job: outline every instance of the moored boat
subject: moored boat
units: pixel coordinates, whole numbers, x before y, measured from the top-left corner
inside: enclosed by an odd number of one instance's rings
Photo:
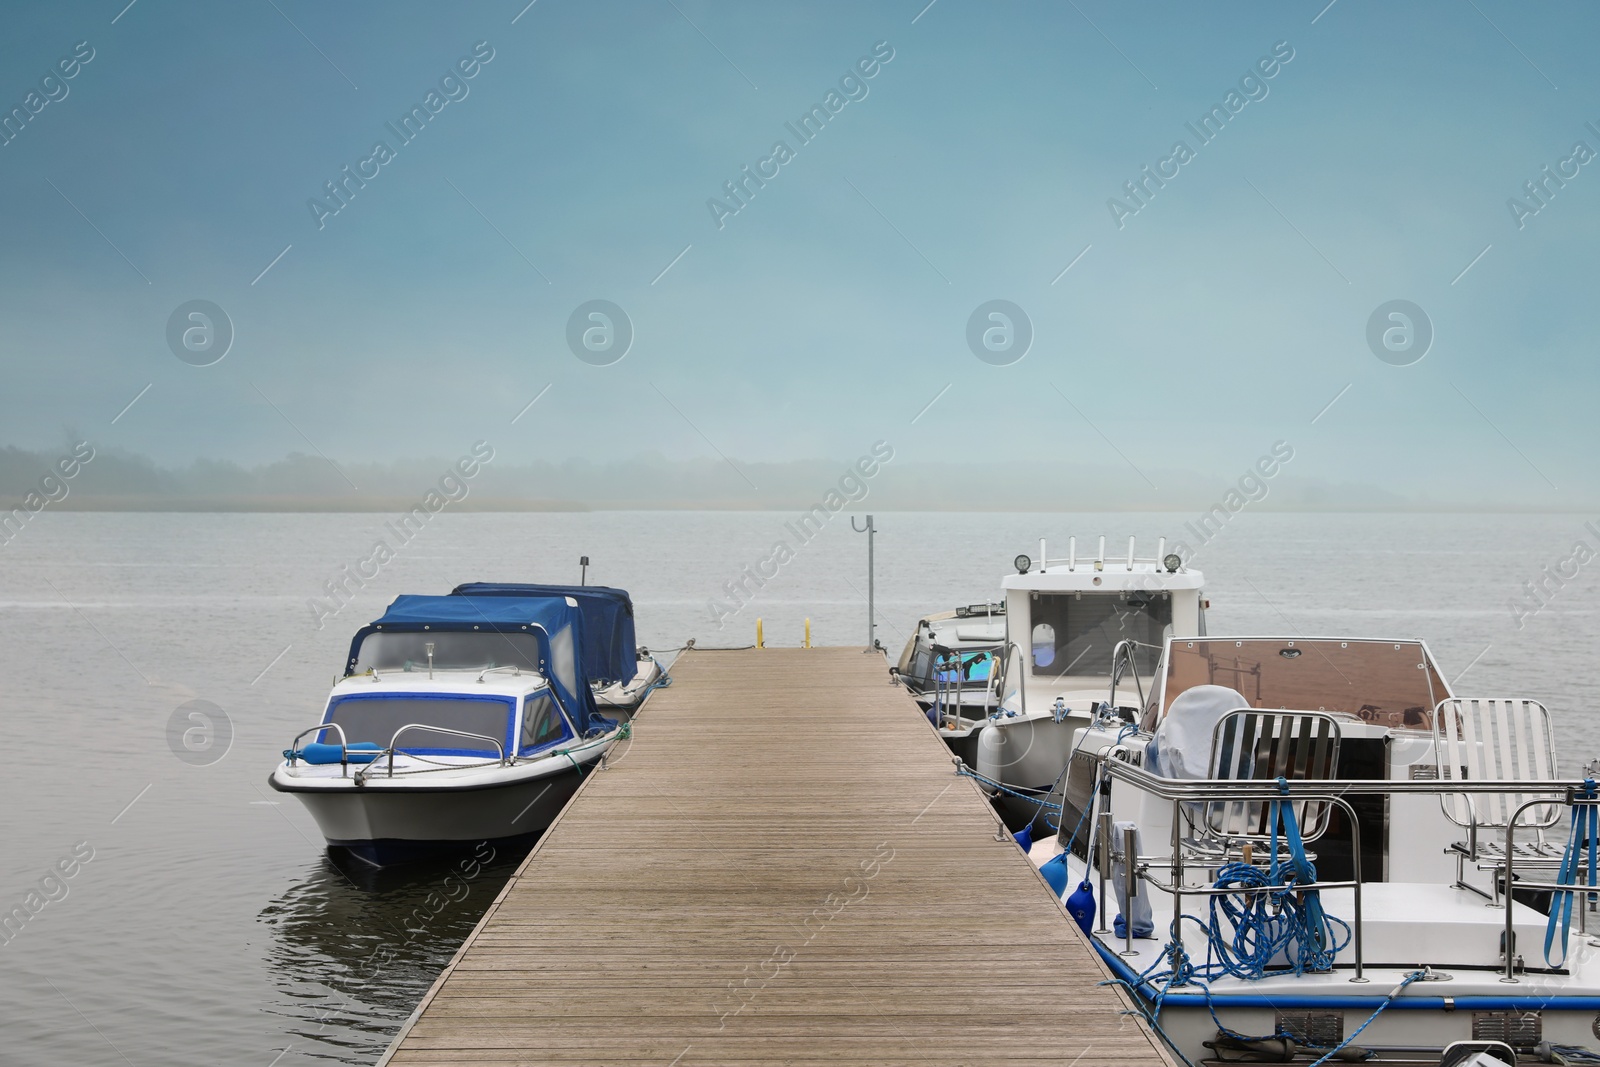
[[[359,631],[352,641],[344,675],[335,683],[319,723],[299,733],[268,780],[273,789],[294,794],[315,818],[329,845],[378,866],[487,841],[531,837],[542,831],[627,728],[599,713],[583,666],[583,614],[570,598],[400,596],[382,617]]]
[[[563,597],[575,600],[584,617],[584,665],[598,705],[629,719],[655,689],[670,685],[670,677],[648,649],[636,644],[633,604],[627,590],[602,586],[578,586],[518,583],[474,582],[456,586],[451,595],[529,597]]]
[[[1103,706],[1120,707],[1123,719],[1133,722],[1142,689],[1155,670],[1162,642],[1173,636],[1194,637],[1204,633],[1203,574],[1189,566],[1160,539],[1154,556],[1138,556],[1135,539],[1128,538],[1125,554],[1108,555],[1104,536],[1093,555],[1079,556],[1077,538],[1070,538],[1065,558],[1048,558],[1042,541],[1038,561],[1018,554],[1014,572],[1002,578],[1003,603],[986,617],[949,613],[917,631],[897,672],[903,680],[920,678],[919,655],[929,664],[935,681],[927,704],[936,727],[953,752],[991,790],[1009,826],[1036,825],[1059,786],[1077,734]],[[965,678],[969,663],[983,670],[982,680]],[[953,680],[937,682],[941,670]]]
[[[970,764],[975,763],[978,732],[999,701],[1000,662],[1005,649],[1005,608],[1001,602],[969,605],[921,617],[891,672],[921,706],[954,753]]]
[[[1458,697],[1419,639],[1212,637],[1164,641],[1161,666],[1133,724],[1107,713],[1076,732],[1060,834],[1033,845],[1031,855],[1139,1008],[1186,1062],[1319,1063],[1327,1059],[1432,1065],[1483,1052],[1503,1062],[1596,1062],[1600,1031],[1600,893],[1595,893],[1600,794],[1591,778],[1560,775],[1550,714],[1535,699]]]

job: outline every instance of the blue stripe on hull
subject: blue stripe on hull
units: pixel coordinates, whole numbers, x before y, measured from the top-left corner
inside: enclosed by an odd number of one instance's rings
[[[1530,994],[1523,996],[1459,996],[1450,998],[1406,996],[1400,997],[1390,1004],[1388,1010],[1480,1011],[1493,1010],[1533,1011],[1600,1011],[1600,996],[1555,996]],[[1212,993],[1208,1002],[1215,1007],[1282,1009],[1340,1009],[1373,1012],[1383,1002],[1391,987],[1383,986],[1370,995],[1313,996]],[[1138,991],[1141,999],[1147,1003],[1151,1000],[1139,987],[1137,973],[1119,956],[1092,937],[1094,947],[1116,976]],[[1207,1007],[1208,999],[1204,993],[1169,992],[1162,1000],[1164,1006]]]

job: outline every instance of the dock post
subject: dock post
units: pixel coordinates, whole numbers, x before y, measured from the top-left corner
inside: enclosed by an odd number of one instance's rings
[[[811,648],[811,621],[808,616],[804,621],[804,638],[803,647],[808,649]]]
[[[852,529],[859,533],[866,533],[868,537],[868,638],[865,651],[873,651],[876,647],[875,631],[874,584],[875,577],[874,552],[875,529],[872,514],[867,514],[865,528],[857,527],[855,517],[851,517]]]
[[[759,616],[756,621],[756,627],[755,646],[758,650],[764,648],[762,619]]]

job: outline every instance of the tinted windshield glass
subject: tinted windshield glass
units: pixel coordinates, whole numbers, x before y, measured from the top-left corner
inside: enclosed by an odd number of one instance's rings
[[[1336,712],[1394,728],[1430,731],[1432,708],[1450,694],[1420,642],[1400,642],[1280,639],[1209,640],[1173,641],[1163,700],[1163,715],[1178,694],[1195,685],[1223,685],[1241,693],[1251,707]]]
[[[428,665],[427,644],[434,644],[433,664],[436,669],[464,668],[471,669],[500,666],[515,666],[534,672],[539,670],[539,651],[536,636],[531,633],[515,633],[431,631],[427,632],[376,632],[369,634],[362,640],[352,674],[362,674],[369,668],[380,670],[426,670]]]
[[[492,737],[507,745],[514,704],[510,698],[373,694],[369,696],[346,696],[334,702],[325,720],[340,724],[349,743],[365,741],[387,747],[394,734],[404,726],[415,723],[444,727]],[[487,741],[429,730],[409,730],[398,740],[399,751],[496,755],[495,746]],[[335,744],[340,740],[335,731],[323,731],[319,740]]]
[[[1155,668],[1165,629],[1172,617],[1170,596],[1157,592],[1136,591],[1123,593],[1038,593],[1032,601],[1030,642],[1034,674],[1043,675],[1110,675],[1113,650],[1120,641],[1131,640],[1147,646],[1136,649],[1136,659],[1140,672],[1147,677]]]

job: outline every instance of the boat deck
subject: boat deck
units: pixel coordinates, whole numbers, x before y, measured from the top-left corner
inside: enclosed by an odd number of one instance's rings
[[[379,1064],[783,1064],[787,1065],[1018,1064],[1076,1067],[1173,1063],[1114,988],[1099,985],[1108,973],[1020,850],[1008,839],[996,841],[996,820],[972,780],[955,776],[948,751],[903,689],[889,684],[882,657],[851,648],[687,652],[671,670],[676,684],[655,694],[604,771],[594,772],[487,912]]]

